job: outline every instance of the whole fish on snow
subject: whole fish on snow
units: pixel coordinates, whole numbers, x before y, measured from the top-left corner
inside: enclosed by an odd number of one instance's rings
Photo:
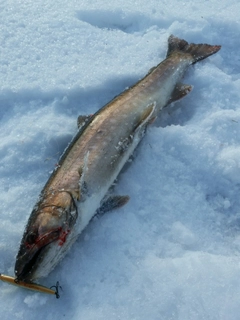
[[[24,233],[16,260],[15,273],[17,279],[23,281],[32,281],[38,278],[45,276],[55,267],[95,214],[98,209],[105,211],[121,206],[127,202],[129,196],[112,196],[106,198],[108,191],[124,165],[144,135],[146,128],[163,108],[171,102],[175,101],[188,94],[191,90],[191,86],[180,83],[181,78],[189,66],[217,52],[221,47],[204,44],[189,44],[184,40],[170,35],[168,42],[168,50],[166,59],[153,69],[141,80],[115,98],[92,116],[79,118],[80,129],[60,159],[57,169],[53,172],[42,191],[39,198],[30,216]]]

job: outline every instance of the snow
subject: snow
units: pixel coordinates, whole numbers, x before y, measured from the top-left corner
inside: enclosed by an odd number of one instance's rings
[[[186,74],[184,82],[194,86],[194,90],[184,99],[163,111],[156,123],[150,127],[131,162],[120,176],[115,188],[117,194],[128,194],[131,199],[127,205],[92,221],[64,259],[48,277],[40,282],[48,287],[59,281],[63,289],[60,299],[0,283],[0,314],[3,319],[53,319],[138,319],[165,320],[239,319],[240,273],[240,110],[240,60],[239,56],[240,4],[237,0],[210,1],[140,0],[130,1],[78,0],[21,0],[0,1],[0,40],[1,44],[0,65],[0,191],[1,213],[0,236],[0,272],[13,276],[15,259],[26,222],[41,190],[67,144],[76,132],[78,114],[92,114],[119,93],[145,75],[149,69],[165,58],[168,35],[173,34],[194,43],[222,44],[222,48],[217,54],[195,65]]]

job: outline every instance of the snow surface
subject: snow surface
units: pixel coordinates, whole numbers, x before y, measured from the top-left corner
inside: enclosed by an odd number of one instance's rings
[[[153,320],[172,319],[184,320],[201,319],[239,319],[240,283],[240,60],[239,52],[240,4],[238,0],[209,1],[145,0],[128,1],[124,0],[54,0],[1,0],[0,5],[0,179],[1,222],[0,227],[0,272],[13,275],[15,258],[26,222],[40,192],[63,150],[76,132],[76,122],[78,114],[89,114],[96,111],[113,97],[145,75],[149,69],[165,58],[168,35],[173,34],[194,43],[222,44],[220,52],[189,69],[183,81],[195,86],[190,95],[163,112],[157,122],[150,127],[132,162],[120,176],[116,188],[117,194],[130,194],[131,200],[127,205],[92,221],[58,267],[41,283],[50,287],[59,281],[63,289],[60,299],[0,283],[0,319],[85,319],[149,319]]]

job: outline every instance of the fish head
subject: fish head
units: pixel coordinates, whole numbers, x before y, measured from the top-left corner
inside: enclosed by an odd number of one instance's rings
[[[71,194],[65,192],[57,195],[58,200],[51,198],[51,201],[46,201],[33,210],[24,233],[16,260],[15,269],[15,274],[17,279],[23,281],[32,281],[36,279],[47,275],[55,266],[69,247],[70,242],[73,235],[72,231],[78,215],[76,204]],[[47,204],[51,202],[51,206]]]

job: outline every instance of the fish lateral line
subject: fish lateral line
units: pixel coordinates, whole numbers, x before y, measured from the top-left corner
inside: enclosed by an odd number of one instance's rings
[[[9,284],[26,289],[38,292],[43,293],[54,295],[55,295],[57,299],[60,298],[59,292],[59,288],[61,288],[62,289],[58,281],[55,286],[51,286],[50,288],[34,283],[21,281],[14,277],[2,274],[0,274],[0,280]]]

